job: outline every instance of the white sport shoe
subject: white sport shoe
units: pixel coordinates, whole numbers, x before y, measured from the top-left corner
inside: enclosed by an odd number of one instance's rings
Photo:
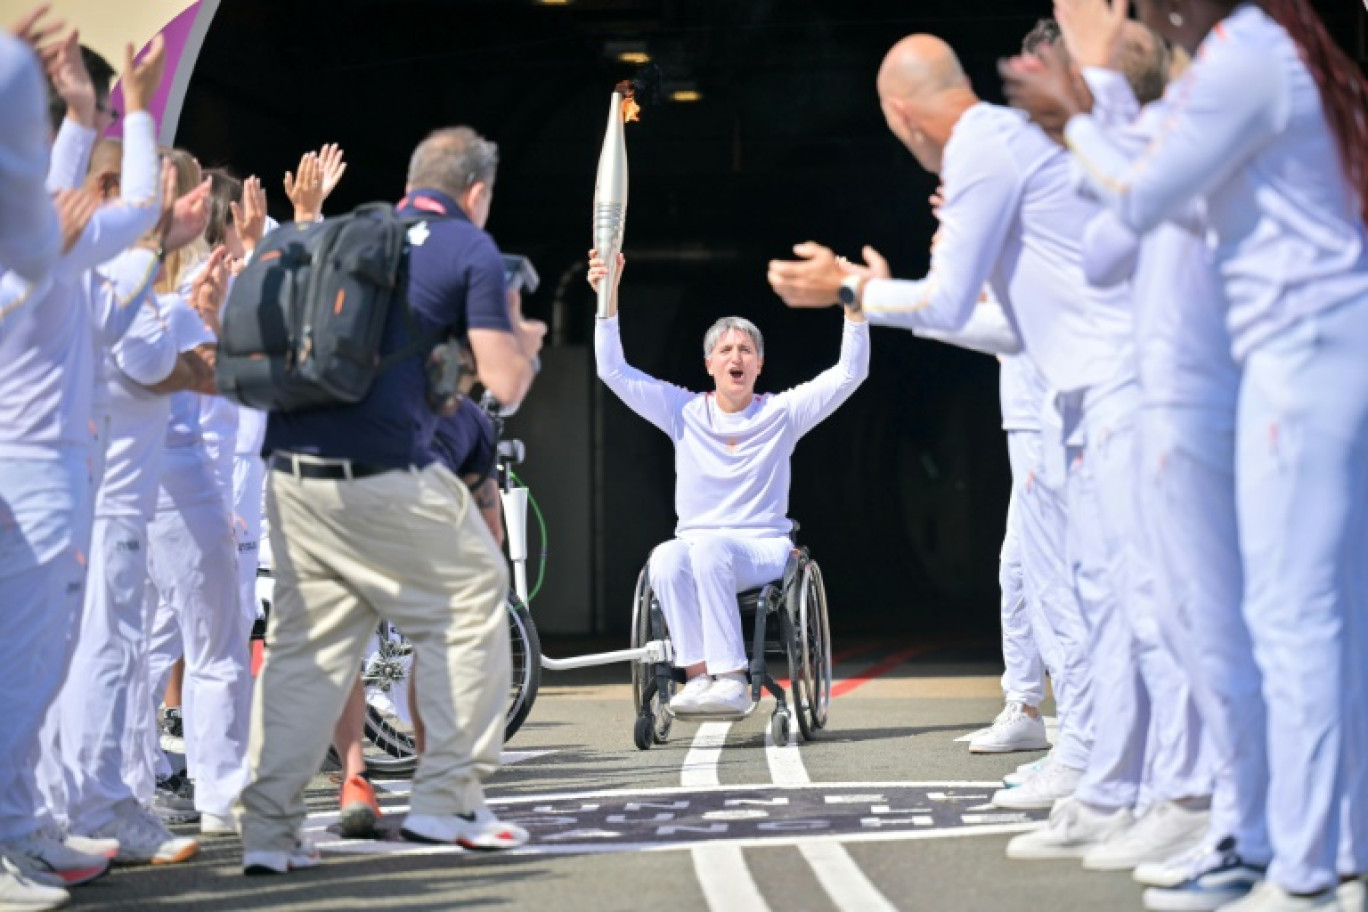
[[[1007,788],[1015,788],[1024,784],[1043,770],[1053,762],[1053,753],[1051,752],[1038,759],[1021,765],[1013,772],[1003,776],[1003,785]]]
[[[988,730],[971,740],[969,747],[970,753],[1000,753],[1048,749],[1050,745],[1047,739],[1044,721],[1037,716],[1033,718],[1025,712],[1024,704],[1014,701],[1008,702]]]
[[[100,839],[67,833],[63,840],[68,847],[77,851],[90,855],[101,856],[112,860],[118,853],[119,845],[116,839]]]
[[[305,837],[300,837],[291,851],[266,850],[245,851],[243,857],[243,873],[248,876],[284,874],[297,870],[313,867],[320,863],[320,855],[312,841]]]
[[[700,697],[708,690],[712,683],[712,678],[706,674],[700,674],[688,680],[669,702],[669,709],[675,713],[697,712]]]
[[[470,850],[500,850],[516,848],[526,843],[530,837],[528,831],[517,825],[501,821],[485,806],[470,814],[445,816],[408,814],[400,834],[411,841],[441,844],[456,844]]]
[[[73,886],[94,880],[107,872],[110,864],[109,859],[103,856],[89,855],[70,848],[52,834],[39,830],[21,838],[0,844],[0,850],[26,875],[32,879],[35,875],[44,874],[57,877],[62,886]]]
[[[1131,870],[1146,862],[1160,862],[1189,851],[1200,844],[1207,831],[1210,815],[1207,810],[1189,810],[1174,802],[1165,801],[1152,806],[1125,834],[1107,842],[1088,852],[1082,862],[1084,869],[1099,871]]]
[[[1052,762],[1042,767],[1040,771],[1017,787],[998,790],[993,795],[992,804],[999,808],[1019,810],[1030,809],[1044,809],[1053,807],[1056,801],[1073,795],[1084,772],[1056,762]]]
[[[1128,808],[1107,812],[1096,810],[1073,798],[1063,798],[1053,807],[1047,826],[1015,837],[1008,843],[1006,854],[1009,859],[1024,860],[1064,859],[1082,857],[1089,849],[1123,832],[1133,824],[1133,818]]]
[[[7,857],[0,855],[0,909],[18,912],[35,912],[57,908],[69,901],[69,895],[64,888],[46,885],[36,882],[23,874],[19,866]]]
[[[1227,836],[1215,845],[1201,845],[1164,862],[1140,864],[1132,875],[1138,882],[1151,885],[1144,893],[1145,908],[1154,912],[1211,912],[1243,897],[1263,878],[1263,871],[1246,864],[1236,851],[1236,839]]]
[[[1359,877],[1341,884],[1337,891],[1337,896],[1342,912],[1368,912],[1368,877]]]
[[[206,836],[229,836],[238,835],[240,831],[236,819],[230,815],[220,815],[202,811],[200,819],[200,834]]]
[[[173,836],[155,814],[144,809],[132,799],[126,799],[115,805],[115,819],[93,832],[92,836],[118,839],[119,851],[115,859],[118,863],[149,863],[155,865],[184,862],[198,853],[200,845],[194,838]]]
[[[1274,883],[1265,880],[1260,882],[1242,899],[1219,907],[1220,912],[1313,912],[1317,910],[1324,912],[1331,910],[1338,912],[1341,908],[1336,896],[1336,891],[1330,890],[1315,896],[1298,896],[1290,894]]]
[[[699,698],[697,711],[704,713],[735,713],[740,714],[748,712],[752,706],[750,687],[743,675],[724,675],[716,678],[706,692]]]

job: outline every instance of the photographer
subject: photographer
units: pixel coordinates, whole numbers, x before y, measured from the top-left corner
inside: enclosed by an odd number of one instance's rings
[[[305,818],[304,789],[322,757],[368,640],[381,617],[398,625],[415,646],[427,744],[415,776],[405,838],[485,849],[512,848],[526,841],[527,832],[497,820],[485,805],[481,782],[498,767],[510,658],[503,607],[508,572],[464,484],[432,455],[431,440],[438,416],[427,403],[426,354],[417,352],[379,374],[364,399],[353,405],[270,414],[264,449],[271,467],[267,503],[276,573],[276,594],[268,634],[269,647],[256,694],[251,737],[251,782],[242,794],[245,873],[279,873],[316,863],[317,855],[298,832]],[[533,336],[516,332],[509,319],[500,254],[483,227],[489,215],[498,148],[467,127],[432,133],[413,153],[400,214],[427,218],[409,231],[408,301],[421,333],[443,330],[470,346],[479,381],[504,403],[521,402],[535,373]],[[409,344],[408,317],[397,307],[387,316],[381,355]]]

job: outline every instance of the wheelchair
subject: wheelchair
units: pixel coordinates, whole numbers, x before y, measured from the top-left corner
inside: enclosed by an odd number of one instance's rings
[[[664,648],[655,650],[664,660],[636,662],[632,667],[633,697],[637,712],[634,724],[634,741],[639,751],[667,741],[675,717],[685,721],[734,720],[747,717],[758,705],[764,690],[776,698],[769,725],[775,744],[787,744],[794,715],[804,741],[813,740],[817,731],[826,726],[831,695],[832,665],[827,601],[820,568],[806,548],[794,545],[781,579],[737,595],[747,650],[752,706],[745,714],[718,715],[699,713],[672,715],[667,703],[685,680],[684,670],[674,667],[665,618],[649,578],[649,560],[639,575],[634,597],[631,636],[633,650],[663,644]],[[784,689],[769,671],[770,658],[786,659],[789,683],[794,696],[791,709]]]

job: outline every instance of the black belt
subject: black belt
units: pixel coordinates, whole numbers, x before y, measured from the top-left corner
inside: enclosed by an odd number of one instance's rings
[[[397,471],[394,467],[372,465],[344,460],[321,462],[306,457],[302,458],[290,454],[276,453],[271,456],[271,467],[277,471],[303,478],[337,480],[344,480],[365,478],[391,471]]]

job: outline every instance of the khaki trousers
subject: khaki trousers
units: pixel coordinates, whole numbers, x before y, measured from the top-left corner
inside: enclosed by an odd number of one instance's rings
[[[306,814],[304,790],[320,764],[370,638],[382,618],[395,624],[415,646],[419,706],[426,728],[426,748],[413,779],[412,812],[429,815],[467,814],[483,806],[482,781],[498,768],[511,666],[505,606],[508,568],[462,482],[436,462],[426,468],[394,471],[356,480],[307,479],[270,469],[267,504],[275,569],[275,598],[268,626],[266,658],[255,690],[249,747],[250,781],[241,797],[243,840],[246,851],[291,850]]]

